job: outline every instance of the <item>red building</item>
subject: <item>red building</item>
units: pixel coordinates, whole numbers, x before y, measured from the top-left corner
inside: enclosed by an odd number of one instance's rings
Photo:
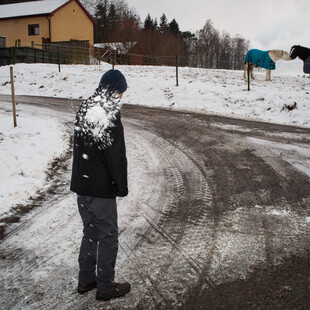
[[[141,46],[140,46],[138,42],[111,42],[107,43],[98,43],[93,45],[99,51],[102,61],[112,62],[114,53],[115,53],[115,59],[117,64],[140,65],[144,65],[144,59],[145,53]]]

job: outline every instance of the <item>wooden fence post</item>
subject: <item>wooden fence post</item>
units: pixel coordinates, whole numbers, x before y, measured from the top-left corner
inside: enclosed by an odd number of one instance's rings
[[[51,56],[50,43],[48,43],[48,63],[51,63]]]
[[[176,86],[179,86],[178,75],[178,55],[176,55]]]
[[[247,62],[247,71],[248,85],[248,91],[250,91],[250,64],[251,63]]]
[[[12,98],[13,112],[13,116],[14,128],[17,127],[16,109],[15,98],[14,81],[13,68],[11,65],[10,69],[11,85]]]
[[[116,52],[114,49],[113,54],[112,65],[112,69],[114,69],[116,61]]]
[[[99,47],[97,50],[99,62],[99,67],[101,64],[101,50]]]
[[[15,46],[13,48],[13,64],[15,65],[16,64],[17,52],[17,40],[15,40]]]
[[[58,64],[59,72],[61,72],[60,61],[60,53],[59,46],[57,46],[57,58]]]

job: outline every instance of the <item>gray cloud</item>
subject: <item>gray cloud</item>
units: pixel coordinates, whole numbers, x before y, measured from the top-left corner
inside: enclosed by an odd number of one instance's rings
[[[310,0],[262,0],[258,1],[250,0],[234,0],[230,1],[226,0],[158,0],[153,2],[144,0],[128,0],[129,5],[135,7],[139,13],[143,22],[148,12],[153,18],[157,17],[159,19],[163,12],[165,13],[169,21],[176,18],[182,31],[189,30],[193,32],[202,28],[207,19],[211,19],[216,29],[220,31],[228,31],[231,35],[240,34],[251,41],[253,47],[265,49],[277,48],[282,49],[287,49],[294,44],[299,44],[310,47]]]

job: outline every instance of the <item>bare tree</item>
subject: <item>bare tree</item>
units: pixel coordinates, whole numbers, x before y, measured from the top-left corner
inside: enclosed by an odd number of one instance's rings
[[[192,47],[192,52],[191,63],[198,67],[209,68],[236,69],[242,69],[244,58],[249,46],[249,41],[246,40],[239,35],[232,38],[228,32],[224,32],[220,35],[218,30],[215,29],[211,20],[210,19],[205,22],[204,28],[196,32],[197,41],[195,48]]]
[[[198,54],[197,56],[198,64],[197,62],[198,67],[209,68],[215,68],[216,66],[218,49],[219,39],[219,35],[218,31],[214,27],[212,22],[209,18],[201,30],[197,32],[197,46],[196,50]]]
[[[244,65],[244,61],[245,57],[246,54],[249,49],[250,44],[248,40],[244,39],[242,36],[238,35],[237,35],[232,39],[233,51],[233,64],[232,69],[236,70],[240,70],[243,69]]]
[[[217,68],[226,69],[231,69],[232,67],[232,42],[230,34],[226,32],[223,32],[221,35],[220,40],[219,57],[219,62]]]

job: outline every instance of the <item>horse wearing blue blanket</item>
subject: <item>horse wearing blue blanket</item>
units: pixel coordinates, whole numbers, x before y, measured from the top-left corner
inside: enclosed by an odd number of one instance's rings
[[[275,63],[280,59],[287,60],[291,60],[291,59],[288,52],[281,50],[275,50],[263,51],[256,49],[252,49],[247,52],[245,60],[244,75],[244,79],[246,79],[246,75],[248,70],[248,66],[249,66],[251,78],[254,79],[253,72],[254,68],[257,67],[265,68],[266,70],[266,81],[271,81],[271,70],[275,70],[276,66]]]

